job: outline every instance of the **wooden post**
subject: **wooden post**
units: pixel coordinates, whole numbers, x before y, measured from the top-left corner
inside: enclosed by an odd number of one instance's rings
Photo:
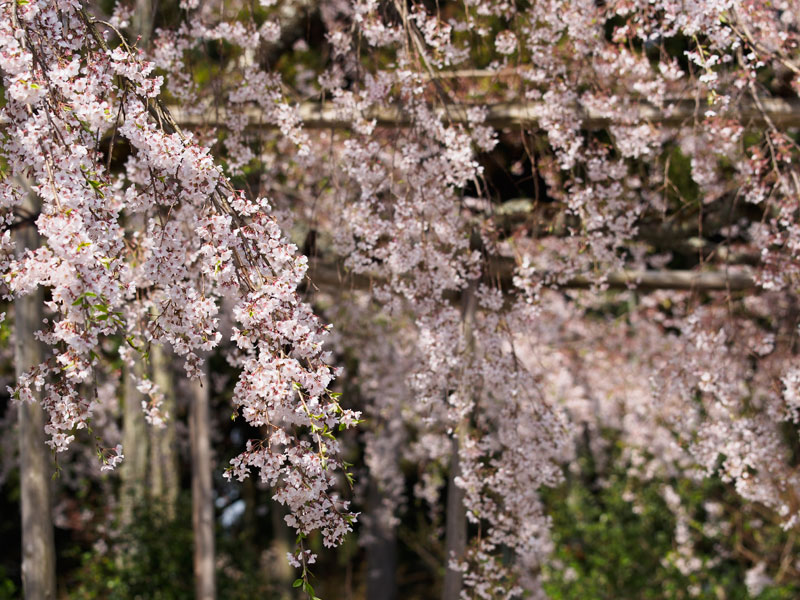
[[[374,480],[370,482],[368,497],[369,516],[364,522],[368,529],[369,540],[366,547],[367,553],[367,585],[366,600],[394,600],[397,596],[397,584],[396,580],[397,558],[396,537],[394,528],[388,523],[391,517],[383,503],[384,496],[378,485]]]
[[[204,374],[201,378],[192,380],[190,384],[192,392],[190,399],[191,404],[189,413],[192,468],[192,511],[194,538],[194,564],[196,600],[214,600],[216,596],[215,583],[215,560],[214,537],[215,526],[210,437],[210,395],[207,361],[204,366]]]
[[[137,45],[141,48],[146,48],[149,44],[153,26],[153,4],[152,0],[136,0],[134,12],[132,16],[132,31],[134,38],[138,37]]]
[[[271,554],[274,558],[270,570],[270,579],[276,583],[279,590],[281,600],[287,600],[295,597],[290,594],[292,580],[296,578],[296,573],[286,559],[287,552],[294,552],[294,540],[283,518],[288,514],[288,509],[276,501],[272,501],[269,506],[272,529]]]
[[[170,351],[154,343],[150,349],[151,373],[153,381],[158,387],[164,398],[161,411],[169,416],[163,428],[150,427],[150,491],[153,504],[158,507],[169,520],[175,518],[180,481],[179,482],[176,430],[175,426],[176,406],[172,364],[172,355]]]
[[[54,465],[45,441],[44,427],[46,419],[40,403],[41,394],[32,389],[36,400],[32,403],[22,402],[18,405],[20,470],[20,497],[22,524],[22,582],[25,600],[56,600],[55,550],[51,503],[51,481]],[[43,313],[43,295],[40,287],[28,295],[17,298],[14,302],[15,334],[15,369],[17,378],[43,361],[43,348],[33,335],[42,325]],[[15,231],[16,255],[20,259],[28,248],[32,250],[39,246],[39,238],[36,226],[25,224]],[[30,193],[24,208],[33,215],[38,209],[35,197]]]
[[[148,443],[147,428],[142,406],[145,396],[137,389],[136,378],[141,378],[144,371],[143,359],[134,350],[133,355],[133,367],[127,365],[123,366],[123,424],[122,445],[125,458],[120,467],[121,490],[120,505],[120,521],[123,528],[131,527],[135,511],[141,508],[146,499],[146,481],[148,469]]]
[[[445,574],[442,599],[447,600],[459,600],[462,587],[462,574],[460,570],[450,569],[449,562],[454,559],[462,559],[465,555],[467,543],[467,523],[464,490],[457,485],[455,480],[461,475],[459,452],[460,446],[469,426],[469,418],[464,418],[457,425],[453,433],[450,465],[448,481],[446,513],[445,564]],[[472,281],[464,293],[463,300],[462,317],[467,357],[474,353],[474,335],[473,330],[477,300],[476,295],[477,281]],[[461,390],[465,395],[469,390]]]
[[[455,484],[455,480],[461,473],[459,463],[459,442],[458,437],[453,437],[452,442],[450,471],[448,478],[446,513],[445,550],[446,551],[445,564],[446,569],[442,596],[443,600],[459,600],[462,587],[462,572],[449,567],[450,559],[462,559],[466,550],[467,538],[467,530],[466,509],[464,503],[465,491]]]

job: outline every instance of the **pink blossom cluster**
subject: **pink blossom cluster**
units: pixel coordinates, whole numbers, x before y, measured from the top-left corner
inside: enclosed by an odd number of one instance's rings
[[[15,224],[14,213],[28,193],[37,197],[38,214],[31,216],[43,241],[38,248],[19,249],[20,259],[4,256],[3,276],[9,295],[28,294],[39,285],[49,290],[48,317],[37,337],[52,349],[46,361],[18,380],[12,392],[19,400],[29,400],[32,386],[44,392],[42,403],[50,418],[46,426],[52,448],[62,452],[90,420],[97,401],[88,389],[101,360],[103,342],[116,335],[126,339],[119,356],[128,362],[152,344],[167,344],[186,359],[187,374],[195,376],[204,355],[220,343],[219,306],[224,298],[232,298],[237,326],[232,336],[239,349],[240,377],[233,400],[249,423],[271,427],[266,448],[281,448],[278,464],[249,449],[234,461],[234,473],[242,479],[252,465],[276,487],[276,497],[291,508],[287,522],[303,535],[320,528],[328,545],[338,544],[356,516],[330,491],[335,471],[343,469],[333,432],[356,425],[359,414],[343,409],[328,389],[334,373],[322,353],[327,330],[296,292],[306,274],[306,262],[284,238],[265,199],[251,200],[234,190],[206,148],[182,130],[159,100],[163,77],[152,75],[155,65],[122,40],[112,49],[110,35],[77,2],[44,0],[29,3],[3,2],[0,29],[0,66],[7,91],[2,117],[6,131],[2,151],[9,170],[2,182],[5,236]],[[121,172],[108,170],[122,139],[131,151]],[[103,470],[112,469],[123,459],[121,446],[103,458]],[[106,150],[97,141],[111,138]],[[147,410],[152,421],[160,419],[156,412]]]

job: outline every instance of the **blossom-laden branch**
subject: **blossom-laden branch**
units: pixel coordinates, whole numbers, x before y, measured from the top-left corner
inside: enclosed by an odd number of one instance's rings
[[[29,293],[39,285],[49,289],[49,318],[38,337],[54,349],[50,358],[17,382],[12,394],[21,401],[29,400],[31,385],[43,390],[51,447],[61,452],[92,417],[93,400],[83,395],[84,384],[91,384],[104,341],[117,335],[127,339],[120,354],[127,360],[132,352],[145,353],[149,344],[169,344],[185,358],[188,375],[196,377],[201,353],[214,349],[221,340],[218,313],[223,298],[233,299],[236,324],[232,337],[238,348],[241,374],[232,400],[252,426],[274,425],[269,444],[283,459],[269,462],[263,452],[249,450],[236,460],[232,474],[242,479],[252,467],[280,489],[279,500],[289,506],[291,525],[302,535],[321,528],[326,545],[337,545],[355,520],[346,503],[327,493],[343,466],[333,432],[357,424],[358,414],[342,408],[329,388],[336,371],[327,363],[323,348],[328,330],[300,298],[296,288],[305,278],[307,262],[283,236],[266,199],[250,199],[233,188],[205,148],[179,129],[158,99],[164,78],[153,75],[154,66],[124,42],[112,49],[78,2],[66,0],[1,3],[0,64],[5,89],[3,157],[8,167],[2,182],[3,242],[2,272],[9,296]],[[44,243],[15,261],[10,256],[9,228],[24,192],[19,181],[28,180],[42,205],[36,224]],[[110,170],[115,141],[132,149],[122,171]],[[110,469],[123,458],[119,447],[103,466]],[[105,153],[100,141],[111,137],[112,144]]]
[[[720,318],[692,318],[702,303],[747,324],[750,304],[776,302],[773,292],[797,286],[796,199],[790,187],[797,151],[790,138],[764,129],[771,119],[778,129],[796,124],[796,98],[785,90],[779,98],[764,84],[765,69],[797,51],[791,8],[747,1],[740,12],[731,2],[620,1],[599,3],[564,0],[436,6],[356,0],[322,7],[324,64],[280,71],[259,60],[261,45],[281,36],[280,21],[266,1],[263,22],[219,10],[219,19],[188,1],[185,28],[162,35],[154,54],[183,102],[177,117],[199,135],[223,135],[218,147],[233,175],[263,169],[262,187],[272,191],[291,222],[323,231],[330,254],[341,257],[348,276],[318,271],[326,296],[350,287],[358,306],[330,310],[354,329],[360,358],[378,424],[368,437],[368,454],[377,482],[394,482],[392,505],[398,507],[397,461],[407,457],[428,469],[418,492],[433,504],[438,496],[433,470],[454,462],[448,453],[456,436],[468,514],[480,532],[466,554],[453,560],[472,596],[490,598],[539,589],[538,567],[551,548],[537,490],[558,481],[556,464],[569,444],[562,406],[575,422],[593,418],[578,390],[607,378],[620,383],[605,396],[587,394],[600,408],[593,424],[606,425],[605,413],[631,393],[631,415],[620,425],[632,446],[657,454],[665,447],[661,435],[706,438],[675,458],[676,469],[712,465],[713,447],[730,431],[726,452],[735,455],[724,471],[748,498],[777,498],[767,475],[746,486],[741,464],[757,465],[775,446],[764,421],[746,420],[747,404],[731,375],[754,351],[735,336],[712,337]],[[623,330],[645,348],[662,350],[637,372],[643,382],[681,380],[663,413],[642,388],[612,376],[627,370],[603,363],[601,350],[590,378],[569,345],[622,306],[634,325],[645,314],[654,324]],[[652,272],[676,261],[671,246],[639,234],[659,220],[682,232],[687,221],[699,240],[733,241],[759,259],[747,275],[727,266],[733,253],[716,252],[717,274],[703,272],[706,254],[675,273]],[[488,169],[511,148],[517,153],[504,177],[549,210],[508,225],[495,218],[497,203]],[[223,39],[237,47],[208,89],[182,76],[198,44]],[[592,301],[570,287],[604,287],[635,290],[666,287],[695,294],[657,292],[643,301],[633,291]],[[479,302],[469,336],[454,301],[477,288]],[[692,335],[709,356],[726,355],[730,374],[711,372],[690,342]],[[698,392],[713,415],[730,405],[730,415],[713,428],[694,407]],[[783,373],[785,353],[758,359],[764,377]],[[651,438],[636,435],[639,412],[652,405]],[[376,322],[388,324],[379,339],[363,339],[359,327],[373,331]],[[380,426],[394,439],[410,439],[401,452],[382,440]],[[773,430],[790,414],[771,405]],[[730,292],[755,289],[763,295],[743,300]],[[687,297],[697,299],[678,317],[676,303]],[[477,81],[473,61],[478,46],[483,64]],[[541,344],[541,350],[527,352],[524,335]],[[676,364],[663,367],[664,357],[677,356]],[[702,379],[707,370],[718,389]],[[655,345],[658,334],[670,341]]]

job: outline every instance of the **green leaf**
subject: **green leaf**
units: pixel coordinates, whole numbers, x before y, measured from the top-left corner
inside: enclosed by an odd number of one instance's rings
[[[303,584],[303,580],[300,578],[299,578],[295,580],[292,585],[294,588],[298,588],[299,587]]]

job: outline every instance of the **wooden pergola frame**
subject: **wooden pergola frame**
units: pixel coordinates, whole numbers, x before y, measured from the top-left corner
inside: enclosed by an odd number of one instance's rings
[[[749,271],[635,270],[611,272],[605,277],[578,276],[547,287],[568,288],[590,288],[597,286],[613,289],[659,290],[679,290],[704,292],[719,291],[756,293],[761,289]],[[627,120],[623,123],[611,120],[607,113],[594,108],[579,107],[583,127],[590,130],[601,129],[612,124],[634,126],[648,123],[676,127],[691,123],[698,117],[702,118],[706,107],[692,99],[674,99],[661,106],[640,102],[632,106]],[[783,128],[800,127],[800,99],[766,98],[743,100],[735,105],[737,121],[755,126],[771,125]],[[484,124],[499,129],[515,127],[537,127],[545,114],[546,104],[539,102],[489,104]],[[351,119],[332,102],[300,102],[296,108],[304,128],[314,130],[347,130],[353,125]],[[338,259],[324,260],[318,258],[312,261],[309,275],[315,284],[324,288],[347,287],[366,289],[380,279],[362,274],[344,273],[336,266]],[[200,113],[185,111],[178,107],[170,107],[169,111],[180,126],[188,129],[205,126],[225,128],[225,112],[211,108]],[[412,126],[412,119],[399,107],[370,107],[362,116],[382,128],[403,128]],[[468,104],[451,104],[436,107],[434,112],[451,123],[469,124]],[[250,130],[276,129],[275,125],[264,120],[263,111],[254,105],[243,109]],[[495,260],[504,280],[510,278],[514,265],[510,259]],[[480,72],[480,76],[491,75]]]

